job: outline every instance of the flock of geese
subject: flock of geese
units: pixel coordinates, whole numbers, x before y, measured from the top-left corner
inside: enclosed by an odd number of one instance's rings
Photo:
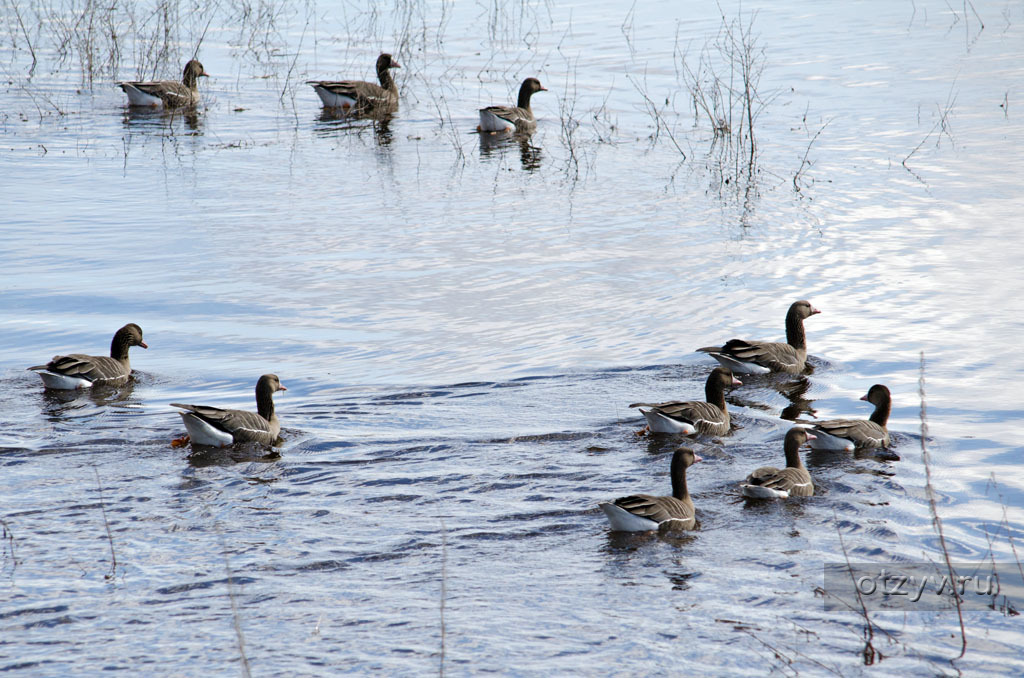
[[[401,66],[390,54],[381,53],[376,62],[376,70],[379,83],[352,80],[330,81],[308,81],[320,98],[324,107],[352,116],[378,116],[396,112],[398,107],[398,89],[390,71]],[[185,66],[181,82],[171,81],[126,81],[117,83],[126,94],[131,106],[165,109],[193,107],[199,103],[198,78],[208,76],[202,64],[193,58]],[[479,132],[502,132],[529,133],[537,126],[530,103],[532,95],[541,91],[547,91],[536,78],[529,77],[521,85],[516,105],[496,105],[480,109]]]
[[[722,364],[707,376],[704,401],[676,401],[632,404],[645,416],[650,433],[723,436],[732,430],[725,398],[725,389],[743,385],[735,374],[778,373],[800,375],[806,371],[807,348],[803,320],[819,313],[807,300],[793,302],[786,316],[786,343],[732,339],[723,345],[699,348]],[[805,443],[813,449],[851,451],[858,448],[886,448],[890,441],[886,427],[891,408],[889,388],[876,383],[862,399],[876,407],[869,419],[831,419],[790,429],[784,438],[785,468],[761,467],[752,472],[741,485],[743,495],[752,498],[786,498],[790,496],[813,496],[814,484],[799,455]],[[286,389],[275,374],[262,375],[256,386],[257,413],[176,403],[192,444],[219,446],[248,441],[272,446],[281,430],[274,408],[273,394]],[[671,464],[672,496],[630,495],[600,505],[615,531],[646,531],[660,529],[692,529],[696,523],[694,505],[686,486],[686,468],[702,459],[687,447],[675,451]],[[139,325],[127,324],[114,335],[109,357],[78,354],[56,357],[47,364],[29,368],[38,372],[49,389],[76,389],[100,384],[119,385],[130,377],[129,347],[146,348]],[[392,113],[398,108],[398,90],[390,70],[401,67],[390,54],[382,53],[375,63],[379,83],[351,80],[310,82],[325,107],[353,115],[369,116]],[[199,100],[198,79],[207,75],[202,64],[193,58],[185,65],[182,81],[119,82],[131,105],[171,109],[196,105]],[[516,105],[480,108],[479,132],[530,132],[537,125],[530,105],[532,94],[546,90],[535,77],[522,82]]]
[[[800,375],[807,370],[807,350],[803,320],[821,312],[804,299],[791,304],[786,317],[786,343],[732,339],[723,345],[696,349],[713,357],[722,365],[712,370],[705,384],[705,401],[674,401],[659,403],[634,403],[647,420],[647,430],[653,433],[724,436],[731,431],[731,422],[725,399],[725,389],[743,384],[734,374],[778,373]],[[869,419],[839,419],[819,421],[809,427],[798,425],[788,431],[784,440],[785,468],[761,467],[750,473],[739,488],[745,497],[757,499],[813,496],[813,481],[800,456],[800,448],[807,443],[812,449],[843,451],[888,447],[890,442],[887,424],[891,409],[891,393],[885,385],[875,384],[862,399],[871,403],[875,408]],[[672,496],[633,495],[600,504],[614,531],[647,531],[659,529],[692,529],[696,524],[695,508],[686,486],[686,469],[702,459],[688,448],[680,448],[672,455],[671,472]]]
[[[707,376],[704,401],[673,401],[658,403],[634,403],[646,419],[650,433],[723,436],[731,432],[731,422],[725,399],[725,389],[743,385],[733,374],[779,373],[798,374],[805,373],[807,352],[803,320],[820,312],[806,300],[793,302],[786,316],[786,343],[733,339],[721,346],[700,348],[721,363]],[[869,419],[839,419],[819,421],[810,426],[793,426],[784,437],[785,468],[764,467],[754,470],[740,486],[743,495],[752,498],[778,498],[813,496],[814,484],[799,454],[805,443],[813,449],[852,451],[859,448],[885,448],[891,441],[886,427],[891,408],[890,389],[876,383],[862,399],[875,406]],[[261,375],[255,388],[257,412],[175,403],[188,433],[186,443],[220,447],[237,443],[275,444],[281,432],[272,397],[276,392],[287,390],[276,374]],[[632,495],[600,504],[614,531],[691,530],[696,526],[695,508],[686,486],[686,469],[702,459],[689,448],[680,448],[674,453],[671,464],[672,496]],[[131,374],[129,352],[132,347],[148,348],[139,325],[130,322],[113,335],[109,357],[78,354],[56,356],[48,363],[27,368],[39,374],[46,388],[66,390],[127,384]]]

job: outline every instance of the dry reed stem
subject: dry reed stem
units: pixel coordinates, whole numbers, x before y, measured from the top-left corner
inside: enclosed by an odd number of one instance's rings
[[[223,558],[229,599],[232,613],[233,625],[236,635],[236,642],[239,652],[242,678],[250,678],[251,674],[250,664],[245,649],[245,640],[241,625],[236,598],[233,587],[234,581],[233,573],[231,569],[224,534],[218,521],[214,525]]]
[[[955,575],[944,536],[941,519],[938,514],[935,492],[931,480],[930,456],[927,446],[927,437],[928,433],[925,385],[925,360],[924,351],[920,352],[919,381],[920,415],[921,427],[921,450],[925,471],[926,485],[925,489],[933,524],[936,529],[950,581],[955,581]],[[951,660],[951,662],[963,657],[966,652],[967,642],[962,610],[962,603],[961,596],[954,587],[952,591],[957,611],[961,637],[961,650],[959,655]]]
[[[766,63],[765,50],[758,46],[753,28],[757,13],[752,11],[746,19],[742,15],[730,20],[719,6],[721,21],[717,35],[706,40],[692,66],[687,50],[682,50],[678,43],[678,29],[673,55],[676,66],[677,79],[688,91],[696,127],[703,116],[707,118],[712,134],[711,149],[720,148],[720,161],[722,168],[729,167],[739,189],[739,178],[744,175],[749,187],[758,171],[757,166],[758,145],[755,130],[758,117],[780,93],[759,91],[759,85]],[[722,172],[719,181],[728,185],[727,172]]]
[[[955,76],[950,88],[945,105],[941,107],[936,104],[939,116],[929,131],[913,150],[900,162],[902,166],[921,183],[925,183],[921,176],[915,172],[907,165],[907,161],[918,152],[937,130],[940,132],[936,141],[937,148],[943,134],[955,145],[949,120],[950,115],[956,103],[957,96],[954,94],[956,82]],[[920,122],[920,112],[918,116]]]
[[[447,532],[444,520],[440,518],[442,532],[441,587],[439,605],[440,627],[440,645],[439,674],[440,678],[444,678],[445,666],[446,640],[446,629],[445,612],[447,589]]]
[[[645,88],[643,88],[632,78],[627,74],[627,78],[644,100],[645,106],[649,114],[655,122],[655,133],[653,137],[654,144],[656,143],[662,129],[663,129],[676,149],[685,160],[687,156],[676,139],[670,127],[664,119],[663,115],[663,111],[659,111],[657,106],[648,94]],[[669,101],[666,98],[666,107]],[[646,85],[646,75],[645,77],[645,87]]]
[[[568,178],[574,182],[578,180],[580,164],[576,133],[580,126],[580,121],[575,115],[575,111],[577,92],[576,88],[578,59],[571,63],[571,70],[567,69],[562,95],[558,97],[560,128],[560,135],[564,144],[568,150],[569,155],[565,171]],[[571,86],[569,78],[571,73],[572,77]]]
[[[12,565],[12,573],[17,566],[19,561],[18,561],[15,550],[15,543],[13,531],[8,523],[4,520],[0,518],[0,529],[1,527],[0,536],[6,543],[6,548],[10,553]]]
[[[103,496],[103,490],[96,467],[93,468],[97,483],[100,507],[105,527],[111,554],[111,572],[103,577],[109,581],[114,578],[116,574],[116,568],[117,562],[109,522],[107,518]]]
[[[852,568],[842,535],[838,525],[838,517],[834,509],[833,514],[836,525],[836,530],[847,566],[854,588],[860,609],[858,610],[865,622],[864,633],[865,646],[862,651],[864,665],[869,666],[885,658],[873,645],[875,623],[871,621],[859,587],[854,577]]]
[[[832,119],[828,119],[819,129],[810,140],[805,150],[800,167],[794,175],[792,180],[794,188],[798,193],[801,191],[799,180],[805,169],[811,165],[807,159],[807,158],[813,144],[825,129],[831,123]]]

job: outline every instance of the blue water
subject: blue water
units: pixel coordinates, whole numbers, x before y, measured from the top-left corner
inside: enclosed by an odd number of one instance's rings
[[[1021,159],[1022,10],[1007,3],[747,3],[722,5],[727,25],[740,15],[763,53],[753,179],[694,113],[681,69],[723,38],[718,8],[701,3],[472,5],[279,2],[271,20],[241,4],[195,9],[176,4],[170,51],[156,64],[147,45],[160,24],[116,5],[122,51],[113,73],[100,32],[91,89],[77,39],[62,60],[59,21],[39,22],[39,7],[18,8],[39,61],[35,68],[12,4],[0,8],[3,105],[0,120],[0,379],[0,528],[0,668],[30,675],[91,675],[105,669],[179,674],[244,672],[243,655],[253,675],[411,674],[617,675],[865,672],[862,615],[824,611],[820,591],[825,561],[941,561],[921,453],[921,352],[936,505],[953,559],[1015,563],[1024,532],[1020,404],[1011,385],[1024,374],[1018,343],[1024,309],[1019,230]],[[701,527],[692,534],[611,535],[596,503],[634,492],[668,493],[668,461],[679,440],[648,440],[631,402],[699,398],[712,361],[693,349],[734,337],[782,339],[787,306],[802,297],[824,311],[806,322],[815,371],[795,405],[776,380],[754,378],[728,396],[737,429],[729,438],[690,441],[704,458],[688,476]],[[920,675],[1022,673],[1018,618],[993,611],[967,613],[967,653],[960,661],[960,625],[950,613],[874,613],[877,670]],[[864,455],[808,455],[816,497],[784,503],[743,503],[737,484],[755,466],[781,464],[785,418],[868,416],[860,398],[874,382],[892,389],[895,462]],[[252,408],[255,380],[271,371],[289,388],[276,397],[284,441],[276,458],[250,448],[193,454],[170,443],[185,431],[170,401]],[[134,383],[113,393],[50,395],[26,368],[65,352],[102,353],[125,322],[141,324],[150,349],[133,351]],[[373,60],[386,49],[400,60],[401,110],[384,126],[324,117],[307,78],[372,77]],[[176,76],[209,22],[198,56],[212,77],[200,84],[205,102],[193,118],[129,112],[114,79]],[[528,143],[496,141],[475,134],[476,108],[511,99],[528,75],[550,89],[533,98],[539,127]]]

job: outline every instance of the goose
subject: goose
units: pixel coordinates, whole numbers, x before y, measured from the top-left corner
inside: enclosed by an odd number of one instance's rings
[[[600,503],[599,507],[605,512],[613,531],[649,531],[661,528],[686,530],[694,528],[696,523],[694,506],[686,485],[686,469],[694,463],[703,460],[688,448],[679,448],[673,455],[671,466],[672,496],[635,495],[619,498],[611,502]]]
[[[192,59],[184,67],[182,82],[168,81],[128,81],[115,83],[127,94],[130,106],[142,106],[168,109],[196,105],[200,99],[197,83],[199,77],[208,77],[202,64],[197,59]]]
[[[221,447],[237,442],[254,442],[270,446],[277,440],[280,430],[280,424],[276,415],[272,396],[275,392],[287,390],[276,374],[265,374],[259,378],[255,390],[258,414],[248,411],[174,403],[170,405],[186,411],[179,412],[193,444]]]
[[[393,112],[397,110],[398,102],[398,91],[397,86],[390,73],[390,69],[401,67],[389,54],[383,53],[377,58],[376,67],[379,84],[361,81],[307,81],[314,89],[319,96],[324,107],[341,109],[346,112],[352,111],[365,113],[374,112]]]
[[[147,350],[148,346],[143,340],[142,330],[137,324],[129,323],[118,330],[113,337],[110,348],[110,357],[80,354],[58,355],[45,365],[34,366],[26,369],[38,372],[46,388],[64,390],[89,388],[95,385],[116,386],[126,383],[131,372],[129,357],[129,348],[136,345]]]
[[[483,132],[518,132],[523,133],[532,131],[537,125],[530,104],[531,98],[534,93],[547,90],[541,84],[537,78],[530,77],[524,80],[519,91],[517,106],[490,106],[479,110],[480,120],[478,131]]]
[[[752,472],[741,486],[741,491],[744,496],[752,498],[786,498],[790,496],[812,496],[814,492],[813,482],[800,457],[800,446],[816,438],[803,427],[793,427],[786,434],[784,444],[786,467],[782,469],[771,467],[761,467]]]
[[[786,343],[751,341],[739,339],[732,339],[722,346],[700,348],[696,351],[708,353],[722,365],[739,374],[751,374],[775,372],[799,374],[805,371],[807,351],[803,320],[821,312],[804,299],[791,304],[786,316]]]
[[[700,433],[711,435],[727,435],[730,430],[730,418],[724,396],[725,387],[743,385],[727,367],[717,367],[708,376],[705,386],[706,402],[694,401],[672,401],[660,403],[633,403],[629,407],[640,408],[652,433],[682,433],[689,435]]]
[[[848,419],[825,420],[815,423],[811,429],[816,438],[811,444],[812,449],[823,450],[835,450],[852,451],[858,448],[884,448],[889,446],[890,437],[886,427],[891,410],[891,394],[886,386],[875,383],[860,400],[872,403],[876,407],[868,420]]]

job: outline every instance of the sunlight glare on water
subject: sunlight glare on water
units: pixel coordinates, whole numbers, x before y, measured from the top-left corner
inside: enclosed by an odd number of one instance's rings
[[[672,3],[395,3],[268,3],[262,15],[243,2],[196,8],[169,1],[145,23],[155,5],[2,5],[3,108],[0,118],[0,282],[1,453],[0,669],[55,677],[107,670],[234,673],[308,675],[329,673],[570,675],[787,672],[858,674],[866,662],[863,616],[823,610],[822,565],[842,558],[878,564],[944,561],[929,502],[921,450],[921,352],[935,504],[954,561],[1014,563],[1024,526],[1019,403],[1012,385],[1023,376],[1019,218],[1024,128],[1018,116],[1024,12],[1012,3]],[[700,399],[712,359],[694,350],[736,337],[782,341],[786,308],[800,298],[823,310],[805,322],[813,372],[804,382],[753,376],[726,397],[736,428],[730,436],[687,441],[704,459],[688,472],[700,528],[691,533],[611,534],[597,503],[636,492],[667,494],[674,440],[636,435],[644,423],[630,402]],[[961,661],[959,622],[948,612],[872,612],[879,670],[910,675],[1024,673],[1017,619],[996,609],[965,613],[968,649]],[[782,440],[793,419],[867,418],[871,406],[857,400],[876,382],[891,388],[894,461],[865,454],[806,453],[816,496],[787,502],[744,502],[737,485],[754,467],[783,464]],[[283,428],[279,457],[248,448],[193,453],[170,443],[185,431],[171,401],[253,409],[255,379],[273,371],[288,388],[274,397]],[[753,167],[731,119],[731,146],[692,105],[701,59],[722,75],[729,29],[745,38],[758,70]],[[132,349],[133,382],[121,389],[48,393],[26,368],[65,352],[105,353],[115,329],[130,321],[143,326],[149,350]],[[370,78],[379,52],[394,52],[401,97],[396,117],[374,123],[329,115],[306,79]],[[201,37],[202,103],[193,115],[130,111],[115,80],[178,76]],[[520,81],[533,75],[549,90],[533,97],[538,129],[527,141],[477,135],[478,108],[514,100]],[[72,21],[87,16],[119,35],[119,50]],[[167,53],[156,52],[169,16]]]

